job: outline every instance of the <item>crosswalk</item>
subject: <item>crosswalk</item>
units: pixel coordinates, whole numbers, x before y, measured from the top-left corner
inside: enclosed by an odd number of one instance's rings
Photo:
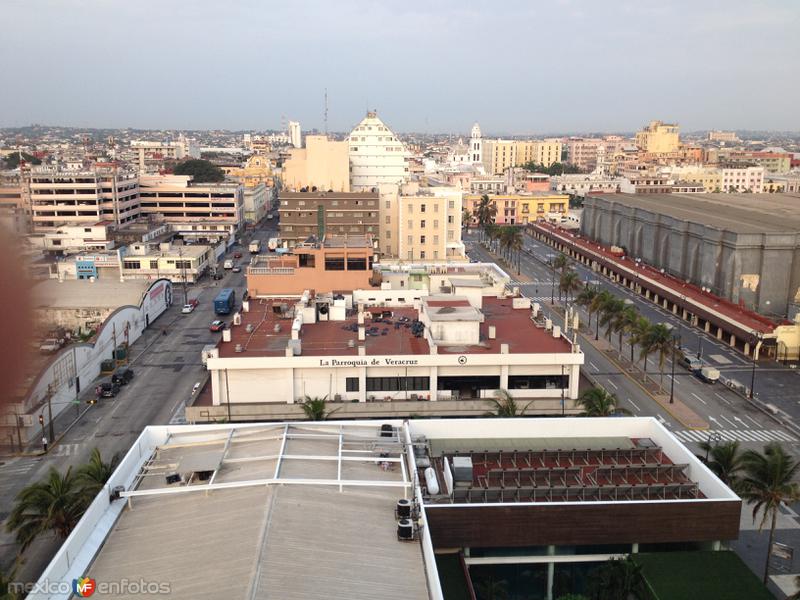
[[[53,454],[57,456],[70,456],[79,452],[82,448],[82,444],[78,443],[59,443],[56,447]]]
[[[711,435],[718,434],[721,440],[726,441],[755,442],[765,443],[774,441],[783,442],[797,442],[798,439],[787,433],[780,430],[735,429],[719,430],[708,429],[710,430],[679,430],[673,432],[676,437],[683,442],[701,442],[708,441]]]
[[[39,464],[39,459],[19,459],[0,466],[0,475],[11,477],[24,475],[28,473]]]

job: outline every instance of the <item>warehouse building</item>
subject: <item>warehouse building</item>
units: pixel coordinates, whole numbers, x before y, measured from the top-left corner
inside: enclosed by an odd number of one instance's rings
[[[581,229],[582,235],[603,244],[621,247],[627,255],[732,302],[770,317],[782,317],[793,314],[793,308],[800,300],[800,195],[794,194],[694,194],[673,194],[666,195],[603,195],[586,198]]]

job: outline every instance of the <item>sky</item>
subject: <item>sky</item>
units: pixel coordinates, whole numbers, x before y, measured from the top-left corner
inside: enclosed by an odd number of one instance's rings
[[[795,0],[508,0],[494,2],[462,0],[362,0],[3,0],[0,10],[4,23],[0,44],[0,126],[9,127],[34,123],[80,127],[249,130],[280,129],[283,120],[299,120],[303,129],[324,129],[325,89],[328,96],[328,129],[347,132],[371,108],[397,132],[449,132],[466,134],[476,120],[485,133],[631,132],[653,119],[679,123],[683,131],[706,129],[800,130],[798,60],[800,56],[800,4]]]

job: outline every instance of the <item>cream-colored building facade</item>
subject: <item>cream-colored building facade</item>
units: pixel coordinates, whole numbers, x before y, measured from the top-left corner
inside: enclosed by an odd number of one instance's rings
[[[444,187],[421,188],[416,184],[401,186],[385,184],[380,187],[380,225],[379,248],[383,258],[402,260],[433,261],[451,260],[456,261],[465,260],[465,248],[461,238],[462,195],[460,189]]]
[[[316,187],[320,190],[331,190],[335,192],[350,192],[349,145],[347,141],[336,141],[328,139],[326,135],[306,135],[305,140],[305,148],[297,148],[289,150],[289,158],[284,162],[282,175],[284,187],[289,190],[297,191],[305,187],[309,188]]]
[[[637,146],[642,150],[649,153],[664,153],[675,152],[680,148],[679,129],[678,124],[668,124],[657,120],[651,122],[640,131],[636,133],[635,140]]]
[[[485,171],[489,174],[503,174],[509,167],[521,166],[531,162],[549,167],[554,163],[560,162],[562,149],[562,141],[557,139],[537,140],[482,140],[482,161]]]

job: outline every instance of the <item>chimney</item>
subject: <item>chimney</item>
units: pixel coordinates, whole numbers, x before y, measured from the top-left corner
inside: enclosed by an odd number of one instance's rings
[[[358,325],[358,340],[361,341],[365,341],[365,328],[363,324]]]
[[[229,329],[223,329],[222,334],[222,338],[223,342],[230,342],[231,340],[231,330]]]
[[[245,300],[242,304],[242,312],[246,312],[245,313],[249,312],[249,300]]]
[[[554,338],[559,338],[561,334],[561,327],[557,325],[554,325],[552,330],[552,334]]]
[[[488,335],[489,339],[495,339],[496,337],[496,326],[492,325],[489,325],[488,330]]]
[[[366,349],[364,345],[358,347],[358,355],[361,356],[365,356],[366,354]]]
[[[508,354],[509,352],[509,344],[507,343],[502,343],[500,347],[500,353],[503,354]]]

